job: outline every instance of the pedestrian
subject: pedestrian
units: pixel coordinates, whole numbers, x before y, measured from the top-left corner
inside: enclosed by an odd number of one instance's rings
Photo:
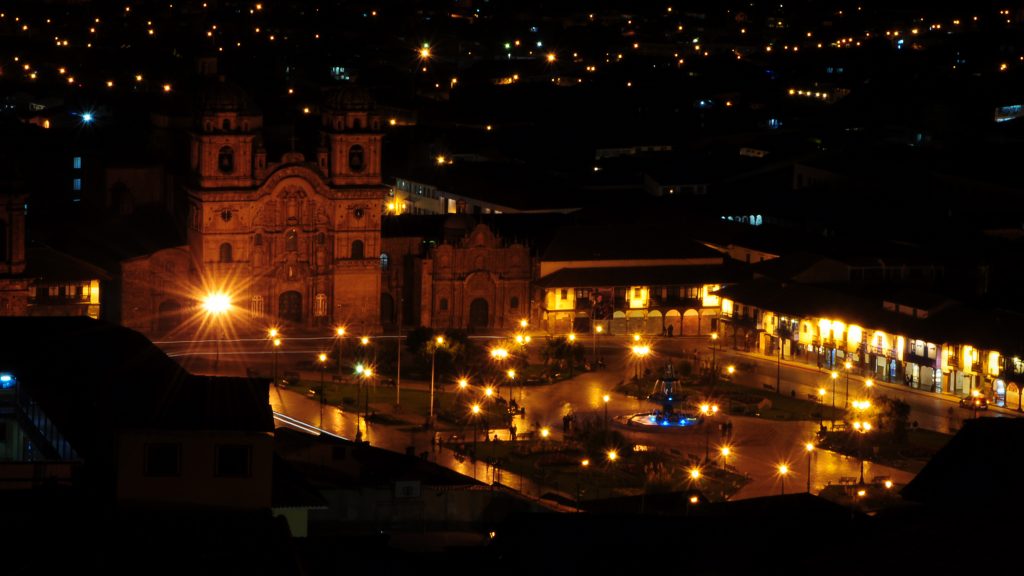
[[[673,335],[674,330],[674,326],[673,325],[669,325],[667,329],[667,334],[670,339]]]
[[[563,416],[563,432],[568,432],[569,428],[569,424],[570,418],[568,414],[567,414]]]
[[[513,423],[510,427],[510,437],[512,441],[516,441],[517,437],[517,427]]]

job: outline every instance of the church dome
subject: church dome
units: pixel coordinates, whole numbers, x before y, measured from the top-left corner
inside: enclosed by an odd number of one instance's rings
[[[250,113],[256,113],[256,107],[244,90],[236,84],[226,81],[222,76],[216,80],[206,83],[199,92],[199,109],[202,115],[215,114],[221,112]]]
[[[352,84],[347,85],[334,88],[328,91],[323,102],[323,106],[324,110],[334,112],[340,112],[360,110],[368,110],[373,107],[374,101],[369,92],[366,88]]]

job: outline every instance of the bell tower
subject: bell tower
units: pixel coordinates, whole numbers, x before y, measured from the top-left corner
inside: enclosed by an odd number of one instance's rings
[[[326,173],[332,186],[352,186],[379,185],[382,181],[380,164],[382,135],[381,117],[376,111],[372,99],[365,89],[353,86],[345,86],[329,92],[323,104],[321,122],[322,143],[326,148],[326,154],[320,155],[320,169]]]
[[[220,77],[205,86],[199,103],[200,111],[191,138],[190,169],[200,188],[252,187],[256,184],[255,174],[262,171],[264,167],[257,164],[265,161],[265,155],[260,153],[259,132],[262,126],[262,116],[242,90]]]

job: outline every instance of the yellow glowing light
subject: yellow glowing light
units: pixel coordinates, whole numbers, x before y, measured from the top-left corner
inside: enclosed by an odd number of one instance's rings
[[[616,450],[610,450],[607,452],[607,456],[609,461],[613,461],[617,460],[618,456],[618,454]]]
[[[458,382],[458,384],[461,389],[465,389],[468,385],[469,384],[467,379],[465,378],[461,378]]]
[[[553,53],[549,53],[546,58],[549,63],[552,63],[556,61],[556,55]]]
[[[541,437],[547,439],[550,435],[550,429],[546,427],[545,427],[540,430]]]
[[[272,338],[276,338],[279,334],[279,332],[277,328],[270,328],[268,331],[268,337]]]
[[[606,394],[602,396],[602,398],[605,403],[608,403],[610,400],[610,395]]]
[[[420,48],[418,52],[421,59],[429,59],[431,56],[431,49],[427,46],[423,46],[425,47]]]
[[[360,340],[361,345],[368,345],[370,341],[369,337],[363,336],[365,337],[361,337]]]
[[[727,368],[727,372],[730,374],[734,374],[736,369],[735,370],[735,366],[731,365],[730,364]]]
[[[390,126],[394,126],[398,123],[397,122],[395,118],[392,118],[388,120]]]
[[[528,327],[528,320],[524,318],[525,319],[521,319],[519,323],[521,328],[525,329],[526,328]]]
[[[319,362],[324,363],[325,363],[327,359],[327,355],[324,353],[320,353],[318,356],[318,358]]]
[[[163,91],[166,93],[170,92],[172,89],[172,88],[171,84],[164,84],[163,87]]]
[[[227,312],[231,307],[231,301],[230,296],[222,292],[217,292],[206,295],[203,299],[202,304],[204,310],[211,314],[217,315]]]
[[[698,468],[691,468],[689,471],[689,475],[692,480],[696,480],[700,479],[701,475],[701,470]]]
[[[585,467],[589,466],[590,462],[590,460],[588,459],[585,459],[581,460],[581,466]]]
[[[786,464],[782,464],[778,466],[778,473],[783,476],[784,476],[789,473],[789,468]]]
[[[573,342],[576,340],[576,336],[574,333],[570,333],[568,336],[568,338],[569,342]]]
[[[447,158],[443,155],[438,155],[436,158],[436,162],[438,165],[442,165],[446,163]]]
[[[492,387],[488,387],[484,389],[485,396],[490,397],[494,395],[494,390]]]
[[[807,452],[811,452],[814,450],[815,446],[813,443],[809,442],[807,443],[806,443],[804,447]]]
[[[479,404],[474,404],[471,406],[471,410],[473,414],[478,414],[481,412],[481,408]]]
[[[303,111],[303,114],[309,114],[310,112],[310,108],[308,107],[304,107],[302,111]]]

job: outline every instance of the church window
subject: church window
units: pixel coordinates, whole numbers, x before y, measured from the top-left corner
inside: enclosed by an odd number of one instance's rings
[[[295,229],[291,229],[286,232],[285,241],[285,247],[286,251],[292,252],[296,252],[298,249],[297,233]]]
[[[382,270],[387,270],[389,265],[389,256],[386,252],[382,252],[380,256],[380,266]]]
[[[353,119],[353,128],[356,130],[361,130],[362,128],[362,120],[358,118],[354,118],[356,119]]]
[[[321,245],[325,244],[326,238],[326,237],[325,233],[321,232],[317,234],[316,239],[317,244]]]
[[[77,170],[82,168],[82,160],[81,156],[76,156],[74,157],[73,158],[73,168]]]
[[[364,152],[363,147],[359,145],[354,145],[349,150],[349,167],[352,172],[361,172],[365,169]]]
[[[364,258],[364,243],[360,240],[356,240],[352,242],[351,247],[350,257],[353,259],[360,259]]]
[[[227,131],[231,129],[231,121],[228,119],[224,119],[222,123],[222,129],[226,131]]]
[[[327,298],[326,294],[322,293],[317,293],[314,298],[314,316],[319,317],[323,317],[327,315]]]
[[[218,156],[218,169],[224,173],[232,173],[234,170],[234,153],[232,147],[225,146],[220,149]]]
[[[229,222],[232,218],[232,212],[229,210],[223,210],[220,215],[223,221],[225,222]]]
[[[263,243],[262,234],[258,233],[254,235],[254,244],[257,246],[262,246]]]
[[[444,311],[448,310],[448,299],[446,298],[441,298],[440,300],[439,307],[440,305],[440,310]]]
[[[518,297],[514,296],[510,298],[510,308],[514,309],[518,309],[519,305],[519,301]]]
[[[250,304],[250,314],[253,318],[257,318],[263,315],[264,311],[264,301],[263,297],[259,295],[254,295],[256,296],[252,296]]]
[[[229,243],[222,243],[219,248],[219,261],[225,263],[232,262],[232,245]]]

